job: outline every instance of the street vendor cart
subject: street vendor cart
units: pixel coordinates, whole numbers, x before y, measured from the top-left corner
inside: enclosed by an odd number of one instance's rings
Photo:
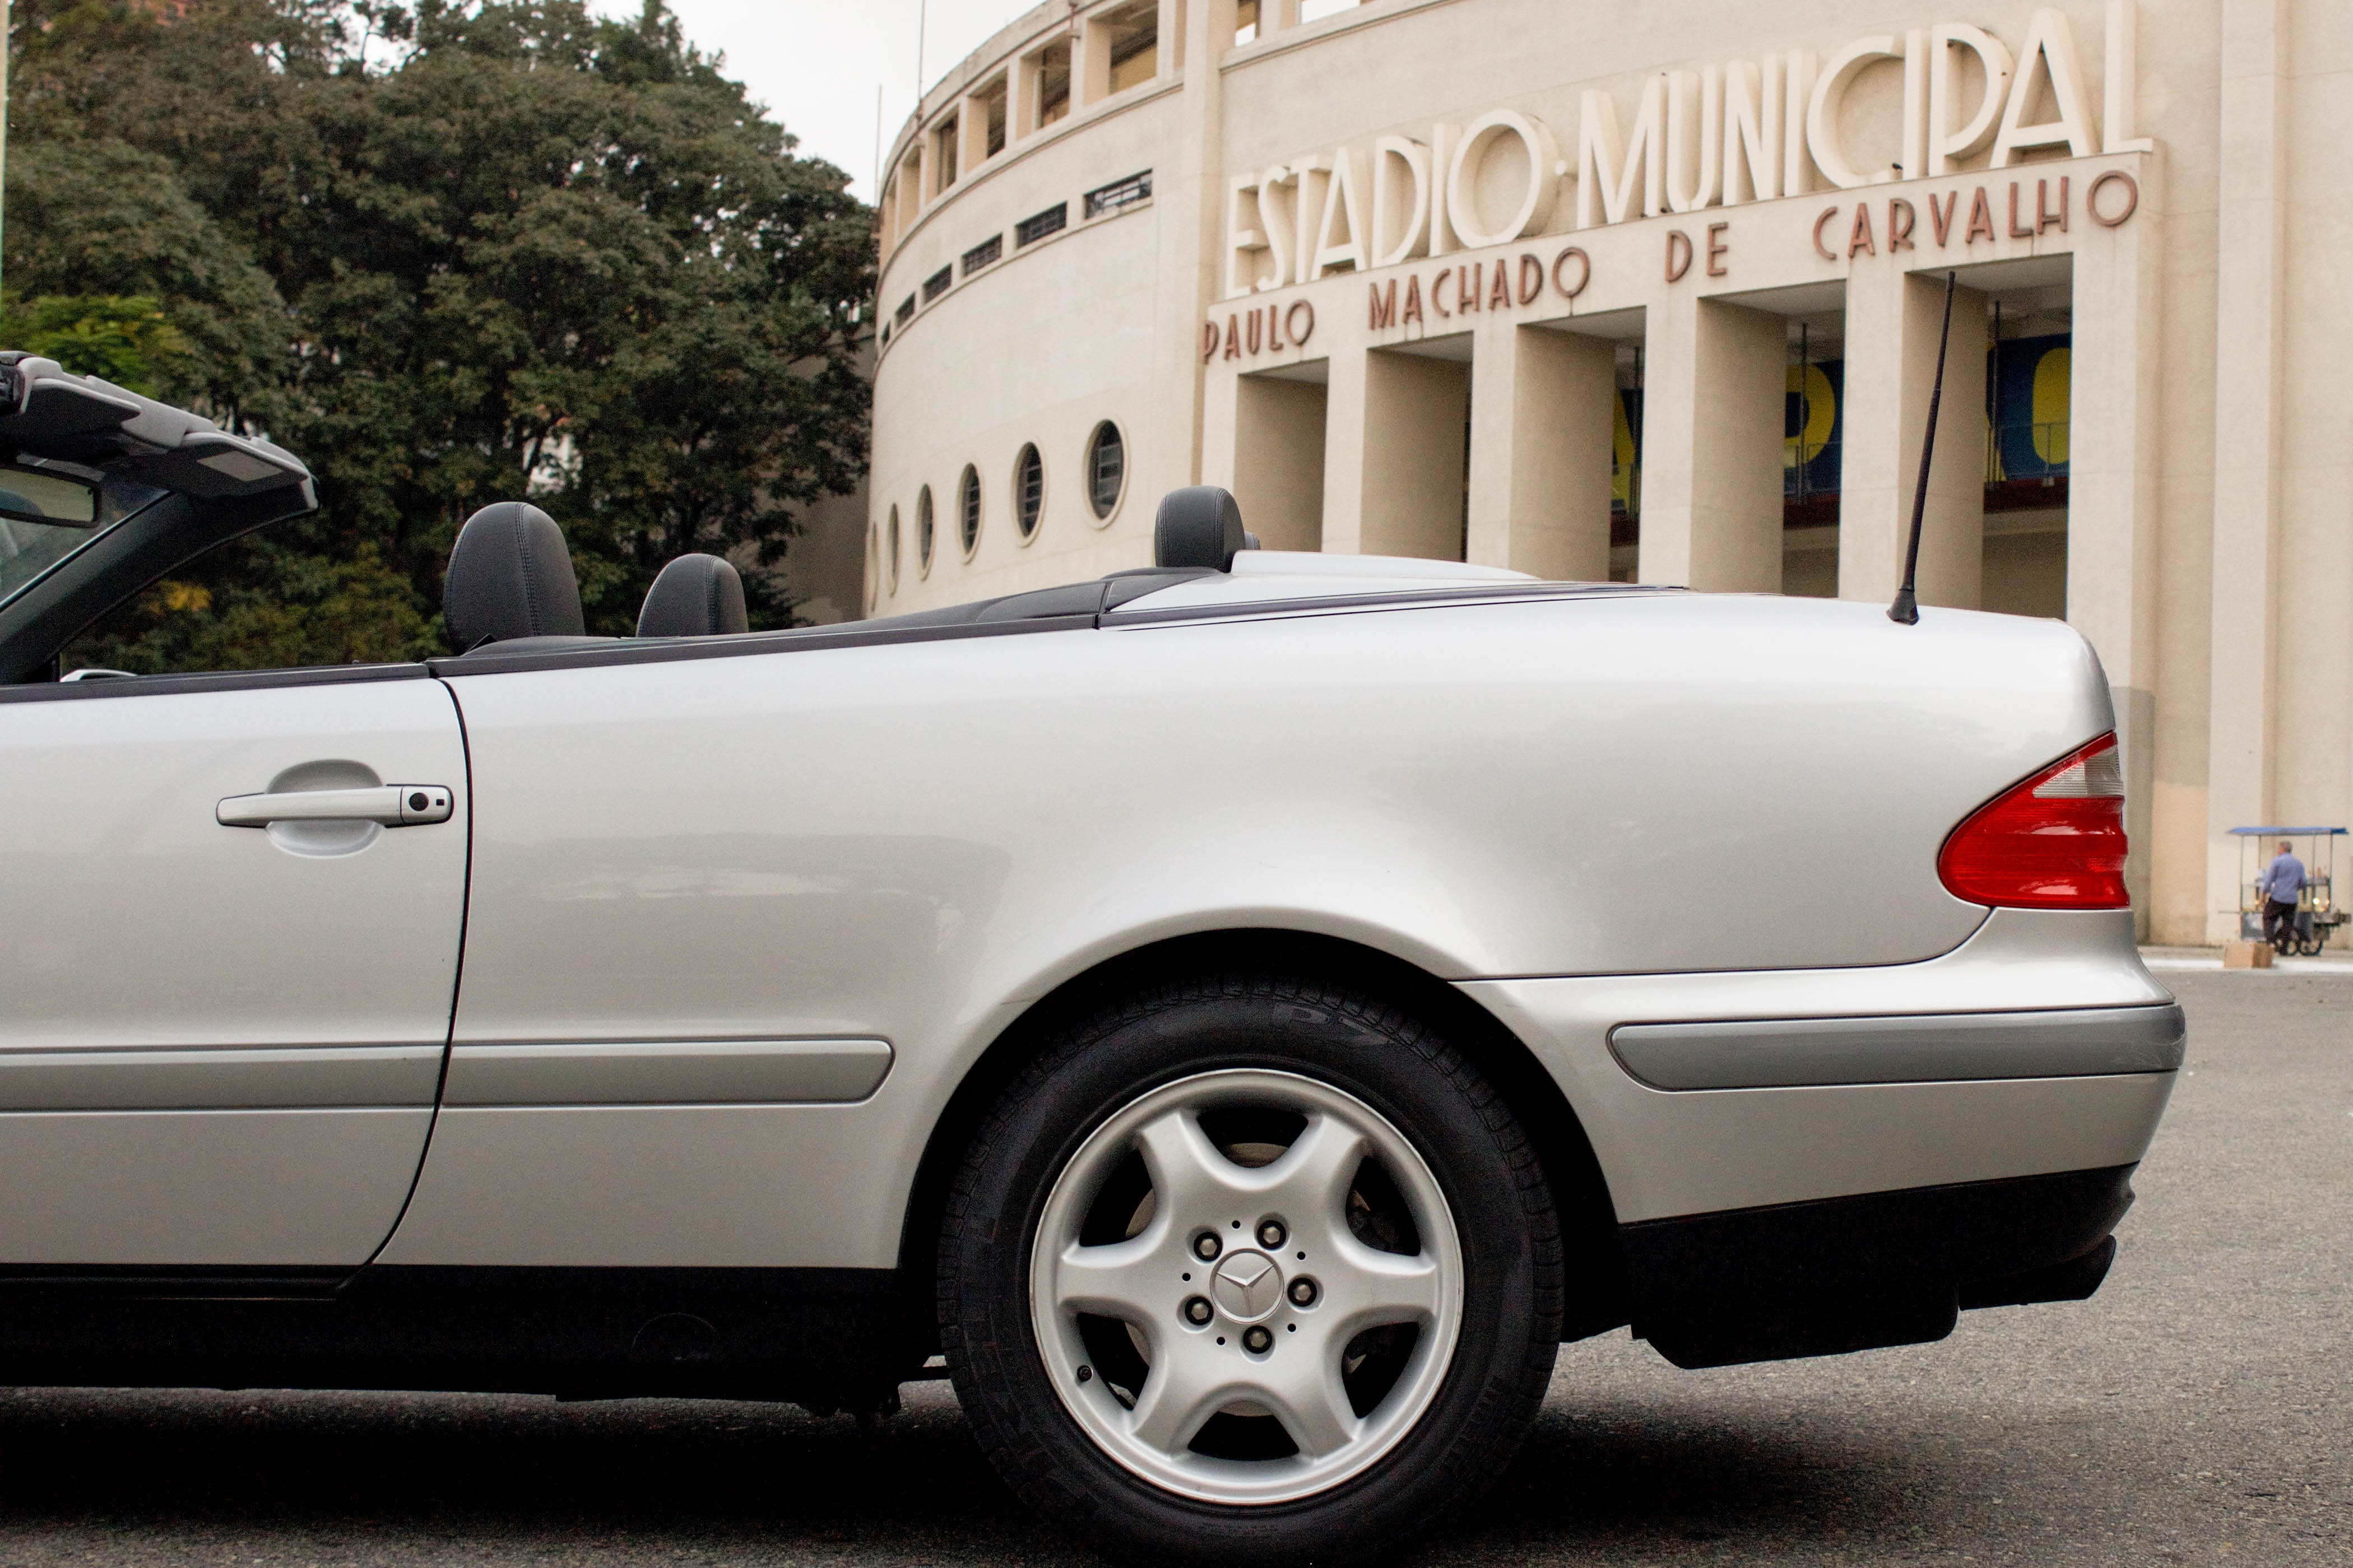
[[[2353,915],[2337,906],[2333,897],[2335,862],[2339,843],[2348,835],[2347,826],[2252,826],[2229,829],[2239,843],[2240,936],[2247,941],[2264,942],[2263,900],[2255,881],[2271,858],[2270,847],[2281,840],[2288,841],[2307,869],[2293,921],[2268,939],[2278,954],[2316,955]]]

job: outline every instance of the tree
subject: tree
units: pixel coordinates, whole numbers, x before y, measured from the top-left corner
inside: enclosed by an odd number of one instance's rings
[[[170,373],[185,355],[185,342],[153,299],[143,296],[45,296],[21,302],[12,297],[0,306],[0,342],[49,358],[77,374],[95,375],[142,395],[155,395],[158,377]]]
[[[302,0],[200,0],[170,26],[121,0],[26,0],[16,34],[19,111],[12,140],[7,279],[29,295],[107,293],[151,299],[186,349],[157,379],[225,423],[265,433],[304,456],[320,478],[322,514],[211,565],[212,580],[159,587],[103,650],[154,667],[199,655],[281,661],[289,648],[396,643],[401,624],[432,644],[440,577],[458,525],[480,504],[526,496],[558,518],[572,541],[593,630],[625,632],[659,565],[689,549],[719,550],[745,564],[756,617],[774,623],[789,612],[774,584],[797,504],[853,487],[863,465],[867,388],[854,363],[872,285],[871,221],[837,168],[795,155],[792,139],[689,44],[659,0],[627,25],[596,19],[575,0],[345,5]],[[406,585],[407,615],[375,617],[259,616],[257,606],[346,593],[389,610],[375,574]],[[242,608],[272,636],[164,635],[174,619],[220,621]]]

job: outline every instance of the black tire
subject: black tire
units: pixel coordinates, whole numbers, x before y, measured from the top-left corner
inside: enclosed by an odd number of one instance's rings
[[[1533,1148],[1499,1095],[1458,1052],[1411,1016],[1380,1002],[1304,980],[1251,976],[1168,984],[1106,1010],[1053,1041],[1004,1093],[972,1144],[947,1205],[939,1254],[938,1300],[944,1344],[959,1397],[985,1452],[1022,1499],[1111,1550],[1221,1563],[1339,1561],[1388,1551],[1493,1480],[1521,1441],[1543,1398],[1556,1353],[1563,1300],[1563,1258],[1553,1203]],[[1353,1096],[1384,1116],[1414,1147],[1444,1193],[1461,1247],[1464,1303],[1458,1340],[1434,1397],[1408,1431],[1369,1468],[1321,1492],[1283,1502],[1241,1506],[1199,1500],[1157,1486],[1113,1458],[1071,1416],[1046,1372],[1029,1308],[1031,1248],[1050,1187],[1090,1132],[1145,1094],[1183,1078],[1225,1068],[1267,1068],[1308,1078]]]

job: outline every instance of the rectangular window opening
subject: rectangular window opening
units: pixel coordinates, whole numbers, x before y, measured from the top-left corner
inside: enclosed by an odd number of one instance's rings
[[[986,240],[965,252],[960,259],[963,275],[968,278],[976,272],[992,265],[1001,258],[1003,252],[1003,237],[1001,233],[990,237]]]
[[[1256,41],[1261,33],[1261,0],[1241,0],[1237,8],[1237,28],[1234,42],[1237,47]]]
[[[912,293],[900,303],[894,313],[894,321],[902,328],[912,320],[916,309],[916,297]]]
[[[1635,342],[1620,344],[1616,351],[1616,396],[1613,420],[1609,574],[1611,582],[1631,583],[1637,580],[1641,490],[1641,452],[1643,415],[1643,345]]]
[[[1006,79],[1000,76],[976,97],[976,101],[984,117],[984,156],[992,158],[1004,150],[1008,141],[1009,97]]]
[[[953,185],[958,176],[959,120],[952,115],[933,132],[933,148],[934,161],[938,172],[934,193],[944,191]]]
[[[1985,610],[2061,619],[2067,614],[2072,342],[2072,282],[2058,287],[1996,292],[1989,302],[1987,324],[1986,442],[1980,605]]]
[[[1086,193],[1083,198],[1083,216],[1087,219],[1096,218],[1149,200],[1152,193],[1152,171],[1146,170]]]
[[[1017,225],[1015,232],[1017,247],[1028,246],[1066,228],[1069,221],[1069,203],[1063,202],[1022,220]]]
[[[1842,307],[1791,318],[1787,329],[1782,468],[1783,521],[1782,594],[1793,596],[1835,597],[1838,593],[1840,561],[1839,536],[1844,433],[1844,312]]]
[[[1041,51],[1037,61],[1039,93],[1039,125],[1041,129],[1066,117],[1071,111],[1071,47],[1069,39],[1063,39]]]
[[[1135,0],[1135,3],[1106,15],[1093,24],[1110,29],[1108,91],[1115,93],[1154,79],[1158,73],[1158,0]]]
[[[954,280],[954,268],[944,267],[924,280],[922,287],[923,300],[926,306],[948,290]]]

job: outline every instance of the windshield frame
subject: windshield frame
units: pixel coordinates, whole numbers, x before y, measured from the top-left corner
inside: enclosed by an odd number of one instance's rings
[[[65,535],[67,547],[12,584],[9,571],[10,554],[0,552],[0,607],[4,607],[36,587],[116,529],[171,495],[172,491],[100,471],[97,518],[90,525],[49,524],[12,518],[0,518],[0,533],[34,530],[37,543],[40,535]],[[5,552],[5,538],[0,538],[0,552]]]

